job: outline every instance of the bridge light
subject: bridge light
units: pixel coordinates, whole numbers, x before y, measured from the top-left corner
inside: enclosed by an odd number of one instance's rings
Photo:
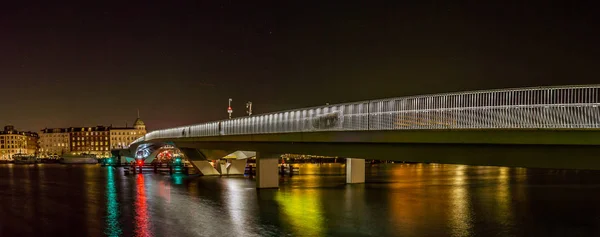
[[[229,100],[228,108],[227,110],[229,119],[231,119],[232,111],[233,113],[231,106],[232,99],[230,97]]]

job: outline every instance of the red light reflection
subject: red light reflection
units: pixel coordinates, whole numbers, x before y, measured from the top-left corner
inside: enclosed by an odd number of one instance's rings
[[[144,180],[144,176],[142,174],[138,174],[136,178],[137,193],[137,197],[135,207],[136,218],[135,216],[136,224],[136,236],[145,237],[151,236],[151,233],[149,229],[149,224],[150,222],[147,211],[147,206],[145,190],[144,184],[145,184]]]

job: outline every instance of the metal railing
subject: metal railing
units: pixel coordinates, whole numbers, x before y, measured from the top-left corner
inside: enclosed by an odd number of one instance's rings
[[[395,130],[414,129],[483,129],[524,128],[600,128],[600,85],[581,85],[579,86],[567,86],[520,88],[496,90],[487,90],[451,93],[403,97],[339,104],[292,110],[204,123],[200,124],[152,131],[132,143],[163,138],[171,138],[277,133],[331,131]]]

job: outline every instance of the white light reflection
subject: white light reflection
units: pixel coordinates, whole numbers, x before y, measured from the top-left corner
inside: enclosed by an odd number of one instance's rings
[[[238,180],[229,179],[225,181],[225,185],[227,188],[227,211],[229,212],[229,216],[231,220],[231,225],[236,236],[247,236],[251,233],[246,233],[248,221],[244,208],[244,202],[242,193],[245,189],[242,182]]]

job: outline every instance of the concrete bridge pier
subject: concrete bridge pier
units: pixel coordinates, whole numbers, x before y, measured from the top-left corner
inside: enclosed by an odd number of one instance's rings
[[[346,161],[346,183],[350,184],[355,183],[364,183],[365,181],[365,159],[347,158]]]
[[[247,159],[230,159],[228,165],[227,170],[228,174],[233,175],[244,175],[245,169],[247,163]]]
[[[256,187],[260,189],[265,188],[278,188],[279,184],[278,163],[280,156],[275,154],[257,153],[256,156]]]
[[[227,169],[228,164],[226,159],[219,159],[217,160],[216,161],[216,165],[215,163],[216,168],[220,175],[228,175],[228,167]]]
[[[193,148],[179,148],[180,150],[187,158],[195,168],[199,170],[202,175],[220,175],[220,173],[212,166],[208,160],[209,156],[215,152],[205,151],[201,151],[197,149]]]

